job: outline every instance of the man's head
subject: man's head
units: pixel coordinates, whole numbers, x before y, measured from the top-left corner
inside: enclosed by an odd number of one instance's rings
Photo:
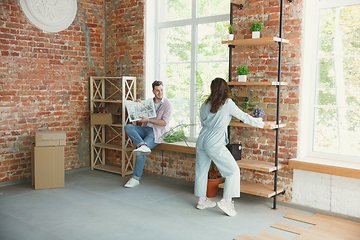
[[[155,80],[152,84],[153,91],[153,95],[154,94],[156,99],[161,100],[163,96],[163,83],[160,81]]]

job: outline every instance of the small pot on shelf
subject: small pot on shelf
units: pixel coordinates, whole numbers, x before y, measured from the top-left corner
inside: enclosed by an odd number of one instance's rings
[[[247,80],[247,75],[238,75],[238,82],[246,82]]]
[[[259,31],[255,31],[253,32],[252,33],[252,37],[253,39],[260,38],[260,32]]]
[[[234,38],[234,34],[228,34],[227,37],[228,41],[232,41]]]

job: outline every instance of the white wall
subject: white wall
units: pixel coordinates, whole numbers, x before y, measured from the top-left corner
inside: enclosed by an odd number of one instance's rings
[[[293,184],[293,191],[292,202],[302,205],[316,208],[346,215],[360,218],[360,179],[349,178],[325,174],[311,172],[294,169]]]

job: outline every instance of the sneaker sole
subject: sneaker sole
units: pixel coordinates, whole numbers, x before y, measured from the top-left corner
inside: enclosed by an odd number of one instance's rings
[[[237,215],[237,213],[234,214],[236,215],[232,215],[228,213],[225,209],[223,209],[219,203],[218,201],[217,205],[221,210],[229,216],[232,217]]]
[[[151,152],[152,151],[147,152],[139,151],[135,151],[134,149],[133,153],[137,156],[145,155],[149,155]]]

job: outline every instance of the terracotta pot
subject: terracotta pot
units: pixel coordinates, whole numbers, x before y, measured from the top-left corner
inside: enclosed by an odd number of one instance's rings
[[[208,179],[207,188],[207,196],[208,198],[212,198],[216,196],[218,192],[218,186],[220,183],[222,179],[223,178],[220,178],[216,179]]]

